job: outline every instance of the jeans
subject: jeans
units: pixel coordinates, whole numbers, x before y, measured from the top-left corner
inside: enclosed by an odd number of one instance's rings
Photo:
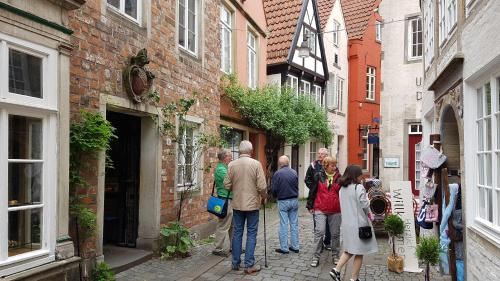
[[[299,248],[299,244],[298,221],[298,199],[289,199],[285,200],[278,200],[278,205],[280,220],[279,236],[280,246],[281,251],[289,252],[288,237],[288,225],[290,225],[290,229],[291,237],[290,241],[291,243],[290,247],[296,250],[300,249]]]
[[[233,229],[232,252],[232,267],[239,267],[241,260],[242,244],[242,240],[245,223],[246,220],[247,230],[247,239],[246,241],[244,265],[248,268],[252,267],[255,263],[255,259],[254,254],[258,230],[259,218],[259,210],[251,211],[245,211],[233,210]]]
[[[340,235],[341,217],[341,213],[330,214],[316,213],[312,216],[314,216],[315,225],[314,232],[314,240],[315,246],[314,259],[319,260],[321,252],[323,245],[323,241],[326,229],[327,222],[332,235],[332,256],[338,256],[340,251]]]

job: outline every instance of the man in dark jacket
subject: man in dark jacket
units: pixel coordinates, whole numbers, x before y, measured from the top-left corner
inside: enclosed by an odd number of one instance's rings
[[[320,148],[317,153],[317,159],[310,164],[307,170],[304,182],[309,189],[309,197],[316,196],[310,192],[313,192],[314,180],[314,176],[322,172],[323,170],[322,163],[323,159],[329,155],[328,149],[324,148]],[[324,246],[327,250],[331,250],[331,234],[329,228],[328,222],[327,220],[326,230],[324,240]]]
[[[280,219],[279,237],[280,243],[280,248],[276,249],[275,251],[282,254],[288,254],[290,250],[298,254],[299,250],[298,215],[298,177],[296,171],[289,167],[289,158],[286,156],[281,156],[278,161],[279,169],[272,177],[272,185],[271,192],[276,199],[277,199]],[[288,224],[290,225],[291,244],[289,248],[288,241]]]

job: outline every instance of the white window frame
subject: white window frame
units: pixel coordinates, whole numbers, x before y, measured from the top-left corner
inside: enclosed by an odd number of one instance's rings
[[[365,128],[359,133],[363,132],[362,138],[362,142],[364,145],[364,147],[362,147],[363,151],[362,160],[362,170],[366,172],[367,171],[369,171],[370,161],[370,146],[368,142],[368,137],[370,129],[369,127]],[[366,162],[366,166],[365,168],[365,164]]]
[[[302,80],[300,81],[299,90],[299,94],[302,95],[309,97],[311,96],[311,83],[304,80]]]
[[[314,141],[311,141],[309,144],[310,155],[309,156],[309,163],[310,163],[314,162],[317,158],[317,150],[319,149],[318,147],[318,143]]]
[[[0,221],[4,222],[0,226],[0,276],[9,275],[50,262],[55,260],[56,228],[56,197],[58,168],[57,151],[57,131],[58,125],[57,121],[58,73],[58,51],[0,33],[0,82],[0,110],[0,201],[4,203],[0,205]],[[8,159],[8,137],[9,115],[16,115],[42,119],[42,160]],[[38,98],[9,93],[8,83],[8,62],[9,48],[42,58],[42,97]],[[41,236],[41,249],[28,252],[10,257],[8,257],[8,211],[25,210],[26,209],[41,209],[42,213]],[[8,162],[13,163],[42,163],[42,173],[41,204],[8,207]],[[50,83],[43,83],[45,81],[50,81]]]
[[[338,38],[339,34],[338,30],[340,29],[340,23],[335,20],[333,20],[332,35],[332,40],[335,47],[338,47]]]
[[[257,83],[258,77],[257,78],[258,71],[257,73],[258,66],[257,55],[258,41],[257,43],[258,38],[256,34],[250,30],[247,30],[247,63],[248,83],[248,87],[252,89],[257,89]],[[253,43],[251,42],[253,38]]]
[[[343,112],[343,106],[344,88],[345,80],[342,78],[337,76],[337,84],[336,82],[337,88],[337,94],[336,92],[337,98],[337,109],[339,112]]]
[[[313,102],[317,104],[319,107],[323,107],[322,87],[318,85],[313,85],[314,89],[314,93],[311,93],[312,98]]]
[[[221,43],[221,69],[224,73],[228,74],[232,72],[232,57],[233,53],[232,46],[233,34],[232,36],[233,22],[233,12],[228,8],[224,5],[221,5],[220,12],[220,17],[221,39],[220,37]],[[221,17],[225,11],[229,16],[229,22],[227,22]],[[224,37],[224,32],[229,33],[229,42],[225,42]],[[229,44],[229,52],[227,55],[225,52],[225,47],[224,49],[225,44]],[[228,59],[228,66],[225,65],[225,60]]]
[[[181,24],[184,28],[184,45],[179,43],[180,33],[177,42],[181,49],[195,56],[199,55],[198,54],[199,45],[199,30],[200,4],[200,0],[194,0],[194,20],[195,18],[194,27],[194,35],[194,50],[189,50],[189,18],[188,20],[189,13],[189,9],[188,5],[190,0],[178,0],[177,9],[180,14],[180,6],[183,2],[184,10],[184,22]],[[180,17],[178,17],[178,23],[177,32],[179,33],[180,25],[181,27]]]
[[[178,135],[179,135],[180,140],[177,145],[176,170],[176,181],[177,191],[187,191],[185,190],[195,191],[200,189],[199,183],[203,181],[200,180],[200,165],[203,161],[202,156],[194,155],[201,152],[194,151],[192,158],[193,162],[190,163],[192,171],[192,182],[188,183],[179,181],[179,175],[181,167],[185,167],[187,163],[185,157],[187,153],[182,154],[180,151],[179,146],[186,147],[186,138],[185,134],[179,131]],[[191,117],[187,116],[184,120],[179,120],[178,130],[182,129],[181,128],[181,122],[187,123],[191,126],[193,126],[193,136],[191,145],[196,148],[196,142],[201,130],[201,122],[199,118]],[[197,158],[200,157],[199,163],[195,163]],[[184,181],[184,177],[182,180]]]
[[[474,114],[475,140],[475,151],[474,155],[476,164],[474,174],[474,193],[476,197],[474,199],[474,222],[500,242],[500,207],[498,203],[500,202],[500,176],[498,172],[500,164],[500,77],[500,73],[499,76],[493,76],[476,89],[476,94],[474,98],[476,105]],[[490,91],[490,112],[488,112],[486,98],[486,93],[487,85],[489,85]],[[491,198],[491,204],[486,196],[489,191]],[[487,132],[488,126],[491,138],[487,138],[488,134]],[[491,209],[491,220],[489,220],[489,213]],[[490,157],[489,170],[487,161]],[[490,181],[487,177],[491,177]]]
[[[299,82],[298,77],[288,74],[287,77],[287,82],[286,80],[287,85],[291,90],[292,88],[292,92],[298,97],[299,91]]]
[[[458,11],[457,0],[446,0],[446,4],[447,4],[446,8],[447,18],[447,30],[449,36],[453,31],[457,23],[457,13]]]
[[[439,40],[441,46],[445,42],[448,37],[447,19],[446,6],[446,1],[444,0],[437,0],[438,2],[439,16],[438,20],[439,28]]]
[[[108,0],[106,0],[106,3],[109,8],[112,9],[127,18],[135,22],[140,25],[141,25],[142,21],[142,4],[143,6],[142,0],[136,0],[137,6],[137,18],[135,18],[125,12],[125,0],[118,0],[120,1],[119,5],[120,7],[119,8],[115,7],[109,3],[108,4]]]
[[[378,21],[377,20],[375,25],[376,35],[376,40],[377,42],[381,42],[382,40],[382,22]]]
[[[423,34],[423,27],[422,18],[420,17],[416,17],[408,19],[408,30],[407,35],[408,37],[407,44],[408,60],[412,61],[415,60],[420,60],[422,57],[424,49]],[[416,30],[413,29],[414,23],[417,25],[417,29],[419,25],[420,26],[420,30]],[[417,52],[415,56],[412,49],[416,48]],[[420,45],[421,51],[420,55],[419,53],[418,55],[418,48]],[[420,32],[420,38],[423,40],[420,42],[418,42],[419,34]],[[416,40],[418,41],[414,41],[414,35],[416,35]]]
[[[424,57],[425,69],[427,70],[433,60],[434,56],[434,6],[435,0],[427,0],[424,4]]]
[[[415,182],[415,190],[420,190],[421,174],[421,162],[420,157],[422,149],[422,142],[418,142],[420,143],[415,144],[415,178],[414,176]]]
[[[366,99],[372,101],[376,100],[375,99],[376,79],[376,71],[375,67],[369,66],[367,66],[366,79],[366,87],[367,85],[366,94]]]
[[[332,110],[336,110],[338,107],[337,97],[336,86],[336,77],[334,73],[330,73],[329,76],[330,78],[327,85],[327,98],[326,96],[327,102],[327,108]]]
[[[317,31],[315,30],[311,27],[305,25],[304,24],[303,29],[304,36],[306,36],[309,49],[311,55],[317,55],[317,51],[316,36]]]
[[[411,135],[421,135],[423,130],[423,128],[422,124],[418,123],[414,123],[416,124],[409,124],[408,127],[408,134]]]

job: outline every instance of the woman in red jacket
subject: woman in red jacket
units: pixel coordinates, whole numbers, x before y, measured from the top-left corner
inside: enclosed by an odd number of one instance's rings
[[[314,238],[315,250],[311,266],[316,268],[319,264],[319,261],[323,244],[323,239],[327,220],[332,236],[331,244],[332,248],[332,253],[334,260],[338,259],[339,254],[341,215],[339,196],[340,185],[339,180],[341,176],[338,170],[336,158],[330,157],[325,157],[322,163],[324,170],[315,174],[313,187],[310,191],[307,204],[307,208],[314,215]]]

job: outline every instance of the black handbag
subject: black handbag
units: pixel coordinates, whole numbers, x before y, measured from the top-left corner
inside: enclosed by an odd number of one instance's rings
[[[371,239],[373,235],[372,231],[372,227],[368,225],[369,226],[359,226],[360,225],[359,220],[359,210],[360,206],[359,205],[359,201],[357,201],[358,208],[357,209],[358,225],[358,235],[361,240]],[[356,192],[357,184],[355,187],[355,194]],[[358,200],[357,197],[356,195],[356,200]]]
[[[211,195],[207,203],[207,210],[208,212],[213,214],[220,218],[225,218],[227,214],[229,191],[226,198],[224,199],[214,196],[215,185],[215,181],[214,183]]]

